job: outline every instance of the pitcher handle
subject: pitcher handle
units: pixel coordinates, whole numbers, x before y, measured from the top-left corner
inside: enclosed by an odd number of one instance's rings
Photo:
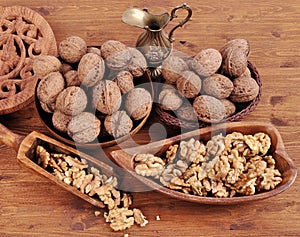
[[[174,42],[176,40],[172,38],[174,32],[177,28],[181,27],[190,20],[191,20],[192,13],[192,9],[185,3],[181,5],[174,8],[171,12],[170,21],[171,21],[175,18],[177,18],[176,11],[180,9],[182,9],[187,10],[188,14],[186,17],[186,18],[179,22],[180,23],[173,28],[171,30],[168,37],[170,41],[170,42]]]

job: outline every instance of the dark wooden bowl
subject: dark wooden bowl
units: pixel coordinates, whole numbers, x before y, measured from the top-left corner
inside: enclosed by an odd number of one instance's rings
[[[251,202],[272,197],[288,189],[293,183],[297,175],[297,170],[295,165],[286,152],[284,146],[282,139],[277,129],[272,125],[268,123],[231,122],[216,125],[211,127],[207,127],[196,130],[160,141],[155,142],[142,146],[121,150],[113,151],[110,153],[113,161],[132,175],[137,181],[147,185],[150,189],[155,190],[169,197],[180,199],[186,201],[204,204],[223,205],[237,204]],[[269,135],[272,142],[270,152],[275,160],[276,162],[276,168],[281,172],[283,180],[276,188],[270,191],[261,192],[251,196],[242,196],[227,198],[203,197],[184,193],[167,188],[152,180],[139,175],[134,170],[134,163],[133,159],[136,154],[143,153],[150,153],[159,156],[167,150],[169,146],[175,143],[192,138],[199,139],[205,142],[209,140],[214,135],[221,133],[230,133],[235,131],[245,134],[254,134],[258,132],[263,132]]]
[[[115,139],[112,136],[100,134],[93,142],[87,143],[82,143],[74,142],[68,135],[61,132],[54,128],[52,121],[52,114],[46,112],[42,109],[38,99],[35,92],[35,106],[38,114],[41,121],[53,136],[63,142],[69,145],[89,149],[94,149],[100,146],[103,147],[107,147],[115,145],[120,143],[131,137],[139,131],[143,127],[147,120],[152,110],[152,106],[150,107],[146,116],[140,120],[136,121],[133,121],[133,127],[129,134]],[[135,87],[140,87],[144,88],[150,92],[153,99],[154,97],[154,92],[152,83],[148,71],[144,75],[138,78],[135,78]],[[37,82],[36,89],[38,84],[40,82]]]

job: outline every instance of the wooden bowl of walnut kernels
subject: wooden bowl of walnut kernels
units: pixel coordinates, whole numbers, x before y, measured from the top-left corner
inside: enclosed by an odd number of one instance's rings
[[[236,122],[231,122],[203,128],[163,140],[147,144],[147,145],[121,150],[111,152],[112,159],[121,167],[130,173],[137,181],[137,183],[146,185],[147,190],[154,190],[170,197],[186,201],[203,204],[222,205],[227,205],[245,203],[269,198],[281,193],[290,187],[293,183],[297,175],[297,170],[295,165],[286,152],[284,146],[282,139],[277,129],[272,125],[268,123]],[[159,179],[152,177],[145,177],[136,173],[136,159],[137,155],[146,154],[154,155],[162,158],[171,145],[178,144],[182,141],[187,141],[193,138],[200,141],[204,144],[215,136],[221,134],[225,136],[234,132],[253,137],[258,133],[264,134],[268,137],[269,145],[265,155],[269,158],[264,158],[267,166],[273,166],[273,171],[273,176],[266,180],[267,173],[253,179],[244,185],[240,185],[239,189],[246,191],[247,195],[238,194],[231,197],[219,197],[210,195],[204,196],[192,194],[188,190],[190,185],[174,181],[173,189],[162,184]],[[262,182],[262,178],[266,181],[264,184],[268,190],[263,190],[257,191],[257,186],[254,190],[251,186],[251,182]],[[268,145],[262,139],[260,145],[263,148]],[[144,187],[137,186],[139,192]],[[257,166],[257,170],[263,167]],[[216,172],[215,175],[223,175]],[[179,166],[178,159],[176,165]],[[225,150],[227,145],[225,141]],[[269,172],[271,170],[267,168]]]

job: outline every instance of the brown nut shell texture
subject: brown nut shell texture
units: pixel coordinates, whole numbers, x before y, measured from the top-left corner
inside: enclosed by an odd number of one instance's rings
[[[92,94],[93,100],[93,104],[98,111],[104,114],[111,115],[111,114],[119,109],[121,105],[121,92],[118,86],[115,82],[107,80],[101,80],[97,85],[93,87],[93,96]]]
[[[203,80],[203,91],[207,94],[215,97],[220,99],[224,99],[228,97],[231,93],[233,89],[233,84],[231,80],[225,76],[224,76],[220,74],[215,74]]]
[[[91,87],[95,85],[98,81],[102,80],[105,72],[105,64],[103,58],[97,54],[93,53],[86,53],[81,59],[78,66],[78,78],[82,84],[83,85],[89,87]]]
[[[208,48],[200,51],[194,58],[191,63],[191,66],[194,71],[201,77],[207,77],[212,75],[217,72],[220,67],[222,63],[222,57],[221,53],[217,50],[212,48]]]
[[[105,62],[108,68],[115,70],[121,70],[126,68],[129,64],[131,60],[131,55],[129,50],[127,46],[121,42],[120,41],[112,40],[108,40],[102,44],[100,49],[101,51],[101,55],[105,60]]]
[[[223,103],[218,99],[214,97],[206,95],[201,95],[196,98],[193,103],[193,106],[199,120],[200,120],[207,123],[212,123],[219,122],[226,117],[226,112]]]
[[[223,74],[231,78],[235,78],[238,77],[244,73],[246,69],[248,64],[246,55],[242,49],[237,47],[230,47],[232,48],[228,48],[222,53],[223,60],[221,69],[222,73]]]
[[[85,91],[81,88],[77,86],[70,86],[72,87],[68,87],[61,92],[58,96],[56,100],[56,104],[55,105],[56,109],[63,113],[67,115],[74,116],[79,114],[84,111],[87,105],[87,97]]]
[[[240,48],[248,58],[249,54],[250,56],[250,46],[249,42],[245,39],[234,39],[229,41],[219,50],[222,55],[228,48]]]
[[[181,77],[181,76],[183,72],[188,70],[188,66],[186,62],[183,59],[179,57],[174,55],[170,55],[162,64],[162,73],[163,77],[168,84],[175,84],[178,78]]]
[[[151,95],[146,89],[142,88],[134,88],[128,92],[125,101],[125,107],[128,114],[130,116],[135,120],[139,120],[145,117],[150,111],[152,107],[152,99]]]
[[[234,102],[238,102],[238,103],[251,101],[252,100],[256,98],[259,93],[259,86],[257,83],[253,78],[245,76],[241,76],[233,80],[234,89],[233,90],[230,96],[230,99]]]
[[[189,98],[194,98],[200,93],[202,85],[202,82],[199,76],[193,72],[191,71],[185,71],[181,74],[183,75],[177,79],[176,86],[178,90],[184,97]]]
[[[65,82],[63,76],[58,72],[50,72],[44,79],[39,82],[37,89],[37,96],[40,101],[49,104],[55,102],[56,99],[59,93],[63,90],[65,86]]]
[[[107,132],[115,138],[116,138],[129,134],[133,126],[133,123],[131,119],[124,110],[120,110],[115,112],[111,115],[106,116],[104,123],[104,126]]]
[[[57,71],[60,71],[62,65],[58,58],[54,56],[50,55],[40,55],[36,57],[35,57],[33,61],[33,69],[34,73],[37,77],[41,79],[48,75],[49,73]]]
[[[86,143],[94,141],[99,134],[100,132],[101,121],[93,114],[88,112],[83,112],[78,115],[72,118],[68,125],[68,135],[76,142],[82,143]]]
[[[85,41],[85,40],[80,37],[76,36],[71,36],[67,38],[63,40],[62,40],[58,46],[58,51],[61,58],[67,62],[72,63],[74,63],[79,62],[82,57],[86,54],[87,50],[87,45]]]

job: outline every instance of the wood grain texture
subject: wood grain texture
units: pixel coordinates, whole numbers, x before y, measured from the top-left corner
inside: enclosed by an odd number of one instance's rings
[[[13,149],[0,144],[0,236],[123,236],[126,232],[130,236],[221,236],[300,236],[300,178],[297,178],[291,188],[275,197],[249,204],[228,206],[199,205],[165,197],[154,191],[134,193],[134,206],[142,209],[150,223],[143,228],[137,226],[122,232],[113,232],[103,218],[103,209],[97,218],[93,213],[98,209],[45,179],[19,166]],[[300,169],[300,95],[299,91],[300,85],[300,2],[291,0],[243,1],[191,0],[187,3],[193,8],[193,20],[174,33],[176,41],[173,47],[192,56],[201,49],[209,47],[220,48],[227,40],[240,37],[249,40],[252,52],[249,59],[258,69],[263,83],[261,100],[255,111],[246,117],[245,121],[253,121],[271,122],[280,132],[287,152]],[[128,26],[121,22],[122,13],[129,7],[136,6],[142,8],[147,7],[152,12],[158,14],[169,10],[183,2],[173,0],[165,2],[156,0],[150,1],[116,1],[64,0],[42,1],[0,0],[0,6],[22,5],[38,11],[50,24],[58,42],[71,35],[77,35],[83,37],[89,45],[100,45],[108,39],[116,39],[134,47],[135,41],[142,30]],[[33,104],[29,104],[26,108],[8,115],[1,115],[0,122],[15,132],[25,136],[34,130],[50,135],[39,120]],[[154,124],[157,118],[153,114],[144,128],[135,135],[132,140],[119,145],[123,147],[135,146],[163,138],[165,134],[162,126]],[[98,159],[103,159],[104,153],[96,151],[86,151]],[[167,26],[167,31],[177,23],[177,18]],[[106,154],[117,147],[105,148]],[[156,221],[156,216],[160,216],[160,221]]]

